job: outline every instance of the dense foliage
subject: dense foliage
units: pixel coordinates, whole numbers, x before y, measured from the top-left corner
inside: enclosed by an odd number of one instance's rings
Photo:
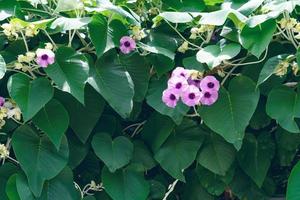
[[[236,199],[263,200],[272,197],[285,197],[289,200],[300,200],[300,120],[299,78],[300,42],[299,0],[113,0],[0,0],[0,130],[0,200],[103,200],[110,199],[117,200],[176,199],[189,200]]]

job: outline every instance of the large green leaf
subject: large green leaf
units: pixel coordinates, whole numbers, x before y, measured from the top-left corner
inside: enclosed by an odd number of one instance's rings
[[[71,169],[67,167],[66,167],[55,177],[49,181],[45,182],[42,194],[40,198],[37,200],[61,200],[59,199],[66,200],[79,200],[81,199],[79,194],[78,191],[76,191],[73,180],[73,173]]]
[[[300,196],[300,162],[298,162],[293,169],[290,175],[288,182],[287,192],[287,196],[286,196],[288,200],[298,200]]]
[[[55,11],[56,12],[73,11],[71,10],[81,9],[82,7],[82,3],[77,0],[58,0]]]
[[[103,161],[110,171],[110,172],[114,172],[118,169],[119,169],[128,164],[132,157],[134,148],[133,145],[130,140],[123,136],[116,137],[113,141],[110,135],[105,133],[98,133],[94,135],[92,142],[92,146],[97,156]]]
[[[16,182],[17,174],[15,174],[11,176],[7,182],[6,187],[6,194],[9,200],[21,200],[19,196],[17,191]]]
[[[16,180],[16,184],[17,192],[20,198],[20,200],[34,200],[36,199],[32,193],[28,185],[28,182],[26,176],[20,173],[18,175],[17,173]]]
[[[80,18],[74,18],[60,17],[53,21],[50,27],[52,29],[56,29],[60,31],[67,31],[77,29],[79,29],[87,25],[88,25],[91,20],[92,19],[88,17]]]
[[[22,74],[18,73],[11,76],[8,85],[8,90],[10,95],[17,103],[21,110],[23,115],[24,121],[28,121],[37,114],[42,107],[50,101],[53,96],[53,89],[49,81],[45,78],[38,78],[34,80],[30,80],[30,78]]]
[[[175,127],[175,124],[172,120],[172,119],[167,116],[162,115],[156,112],[154,112],[148,119],[143,128],[141,135],[143,139],[151,148],[154,153],[156,152],[167,139]]]
[[[110,173],[108,169],[105,166],[102,171],[102,177],[103,185],[105,188],[105,190],[110,196],[113,200],[146,200],[149,193],[149,183],[144,179],[143,175],[134,171],[126,169],[116,171],[115,173]]]
[[[17,13],[19,12],[20,6],[18,1],[14,0],[1,0],[0,3],[1,12],[0,13],[0,21],[2,21],[8,18],[9,17],[13,16]]]
[[[98,14],[93,16],[91,21],[88,26],[89,30],[89,34],[93,44],[95,47],[97,54],[98,58],[99,57],[104,53],[106,47],[107,41],[108,28],[108,24],[106,18],[102,15]]]
[[[56,147],[58,150],[61,142],[61,140],[69,125],[69,117],[67,112],[63,105],[58,101],[54,99],[53,99],[45,105],[37,114],[33,119],[34,124],[36,125],[43,131],[47,134],[49,138]]]
[[[4,59],[0,54],[0,78],[1,80],[4,76],[6,72],[6,64]]]
[[[97,61],[96,65],[90,68],[90,77],[88,81],[103,97],[110,105],[121,117],[125,118],[129,117],[133,107],[134,86],[133,81],[129,73],[126,69],[125,65],[121,63],[119,56],[114,53],[113,51],[108,52]]]
[[[148,104],[152,107],[158,112],[164,115],[166,115],[172,118],[175,123],[179,125],[182,121],[184,116],[188,111],[189,107],[180,102],[178,104],[175,108],[170,108],[165,105],[162,100],[162,95],[163,91],[167,88],[167,77],[164,76],[159,79],[153,78],[151,82],[150,83],[148,91],[146,98]]]
[[[275,20],[271,19],[267,21],[252,28],[246,25],[241,32],[239,36],[240,41],[243,47],[253,54],[255,57],[259,58],[261,54],[265,51],[269,44],[271,40],[276,29],[276,24]]]
[[[204,123],[214,131],[224,137],[226,141],[234,144],[238,150],[241,146],[245,130],[252,116],[255,111],[259,98],[259,91],[257,90],[253,81],[246,77],[240,76],[232,79],[229,85],[228,92],[223,88],[220,89],[219,94],[219,98],[216,103],[211,106],[202,106],[199,111]]]
[[[198,163],[207,169],[214,173],[219,175],[224,176],[229,169],[233,162],[235,158],[235,150],[233,146],[225,141],[219,136],[214,134],[210,134],[206,140],[203,147],[202,148],[199,153],[197,159]]]
[[[68,159],[69,152],[68,148],[68,144],[66,139],[64,136],[59,152],[56,148],[48,138],[46,135],[37,135],[28,125],[23,125],[16,130],[13,135],[12,139],[12,143],[15,154],[19,162],[27,177],[30,188],[35,196],[39,196],[41,193],[43,185],[45,180],[49,180],[56,176],[66,166]],[[26,151],[24,151],[24,147],[26,147]]]
[[[277,121],[281,127],[292,133],[298,133],[300,132],[299,127],[296,122],[294,118],[300,118],[300,106],[299,91],[295,92],[294,89],[286,87],[287,86],[283,86],[278,88],[274,88],[269,94],[266,107],[266,111],[269,116]]]
[[[255,138],[255,136],[251,134],[247,134],[244,141],[242,148],[238,153],[238,160],[241,167],[246,174],[256,183],[258,187],[261,187],[264,181],[271,163],[271,161],[275,153],[275,145],[272,139],[270,134],[264,133]]]
[[[86,85],[84,94],[85,98],[85,105],[83,105],[72,96],[66,93],[58,92],[57,97],[67,110],[69,114],[70,120],[70,126],[74,132],[78,137],[82,143],[85,143],[100,117],[102,113],[105,106],[105,101],[90,85]]]
[[[185,181],[185,178],[183,174],[183,170],[190,166],[194,161],[196,157],[198,151],[204,140],[204,135],[201,129],[197,126],[191,121],[184,121],[181,126],[176,129],[174,134],[171,135],[168,139],[160,148],[156,153],[154,158],[161,166],[165,170],[173,177],[182,181]]]
[[[267,61],[264,65],[259,75],[258,81],[257,82],[257,86],[261,85],[263,83],[267,80],[273,75],[276,68],[278,64],[284,60],[287,56],[288,55],[277,55],[267,60]]]
[[[67,92],[71,94],[83,104],[84,104],[84,91],[85,83],[88,77],[89,67],[88,62],[84,55],[78,53],[71,48],[65,47],[60,47],[56,53],[56,62],[52,65],[45,68],[47,74],[58,86],[60,90]]]
[[[134,84],[134,100],[138,102],[142,102],[143,101],[148,89],[149,82],[150,76],[150,66],[143,57],[138,54],[139,53],[133,53],[135,54],[127,55],[120,55],[119,60],[121,65],[123,65],[130,75]]]

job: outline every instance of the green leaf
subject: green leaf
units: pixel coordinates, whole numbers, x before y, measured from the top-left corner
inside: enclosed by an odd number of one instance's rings
[[[266,107],[266,111],[269,116],[277,121],[281,127],[292,133],[298,133],[300,132],[299,127],[296,122],[294,118],[300,118],[300,106],[299,91],[295,93],[294,89],[290,88],[287,87],[287,86],[283,86],[278,88],[274,88],[269,94]]]
[[[206,140],[201,150],[198,154],[197,160],[199,164],[214,173],[223,176],[225,176],[227,171],[228,171],[232,164],[235,158],[235,150],[232,145],[223,140],[222,138],[217,135],[213,134],[210,134],[208,138]]]
[[[16,130],[13,135],[12,139],[12,143],[13,147],[16,157],[25,173],[27,177],[30,188],[35,196],[39,196],[41,193],[43,185],[45,180],[49,180],[56,176],[66,166],[68,159],[69,152],[68,148],[68,144],[66,138],[64,137],[59,151],[57,151],[55,147],[52,143],[47,136],[43,135],[39,136],[27,125],[23,125]],[[27,148],[24,152],[24,145]]]
[[[8,83],[8,90],[10,95],[17,103],[21,110],[23,115],[24,121],[28,121],[37,114],[42,107],[50,101],[53,96],[53,89],[49,81],[45,78],[39,78],[32,80],[28,77],[22,74],[18,73],[11,76]]]
[[[164,76],[159,79],[155,79],[154,77],[150,83],[148,91],[146,98],[148,104],[158,112],[164,115],[166,115],[172,118],[174,122],[178,125],[182,122],[184,115],[188,112],[189,108],[189,107],[180,102],[176,107],[177,108],[170,108],[165,105],[162,100],[162,95],[163,91],[167,88],[167,77]]]
[[[102,171],[102,177],[103,185],[105,188],[105,190],[110,196],[113,200],[146,200],[149,193],[149,184],[144,178],[142,174],[135,172],[134,171],[125,169],[116,171],[115,173],[110,173],[108,169],[105,166]]]
[[[270,42],[276,29],[276,24],[275,20],[271,19],[270,19],[252,28],[246,25],[241,32],[239,36],[239,38],[241,45],[255,56],[259,58],[263,52],[267,49]]]
[[[211,69],[221,64],[223,60],[228,60],[234,57],[240,53],[241,47],[239,44],[233,43],[229,43],[231,44],[223,45],[225,46],[213,45],[207,46],[202,49],[199,51],[198,52],[196,56],[197,60],[201,63],[206,63],[209,67]]]
[[[136,140],[132,143],[134,144],[134,149],[132,159],[130,162],[131,165],[139,167],[143,172],[147,171],[151,169],[156,166],[156,162],[155,161],[152,157],[153,157],[152,153],[150,152],[148,148],[142,141]]]
[[[203,134],[201,134],[202,130],[198,127],[191,121],[186,121],[176,129],[174,134],[171,135],[168,139],[160,148],[155,154],[155,160],[160,164],[162,168],[166,171],[173,177],[182,181],[185,181],[185,178],[183,174],[183,170],[190,166],[194,161],[196,157],[198,151],[204,140]]]
[[[2,21],[8,18],[9,17],[13,16],[17,13],[19,12],[20,7],[19,3],[15,0],[1,0],[0,3],[1,12],[0,13],[0,21]]]
[[[78,53],[71,48],[67,47],[60,47],[56,53],[56,62],[52,65],[45,68],[47,74],[58,86],[60,90],[67,92],[71,94],[79,101],[84,105],[84,92],[85,82],[87,81],[89,68],[88,62],[84,55]]]
[[[18,175],[17,173],[16,180],[16,184],[17,192],[21,200],[34,200],[36,199],[32,193],[28,185],[28,182],[25,175],[19,173]]]
[[[91,18],[90,17],[78,18],[74,18],[60,17],[58,18],[52,22],[50,28],[53,29],[57,29],[61,31],[65,31],[81,29],[83,27],[89,24],[91,20]]]
[[[275,133],[277,151],[276,154],[277,159],[279,160],[280,166],[286,167],[290,166],[295,158],[296,155],[300,146],[300,134],[293,134],[281,128],[278,128]]]
[[[269,59],[267,61],[264,65],[259,75],[258,81],[257,82],[257,86],[261,85],[263,83],[267,80],[273,75],[276,68],[279,63],[286,59],[287,55],[285,54],[283,55],[279,55],[272,57]]]
[[[69,125],[69,117],[67,112],[63,105],[58,101],[54,99],[53,99],[45,105],[37,114],[33,119],[34,124],[47,134],[49,138],[56,147],[58,149],[59,149],[63,135],[64,135]]]
[[[98,58],[99,57],[104,53],[106,47],[107,41],[108,28],[108,24],[106,19],[103,15],[99,14],[93,16],[91,21],[88,26],[89,30],[89,34],[92,42],[95,47],[97,54]]]
[[[61,12],[70,11],[78,9],[81,9],[83,5],[84,4],[77,0],[58,0],[57,5],[55,11],[56,12]]]
[[[287,192],[287,196],[286,196],[288,200],[298,200],[300,195],[300,162],[298,162],[294,167],[290,175],[288,182]]]
[[[10,200],[21,200],[18,194],[16,186],[16,182],[17,174],[15,174],[11,176],[7,182],[6,187],[6,193],[9,199]]]
[[[16,173],[18,169],[15,165],[8,162],[5,163],[5,164],[0,167],[0,199],[3,200],[8,200],[8,198],[6,194],[6,185],[9,178],[11,176],[15,173]]]
[[[100,117],[102,113],[105,106],[105,101],[90,85],[86,85],[84,94],[85,98],[85,105],[83,105],[70,95],[62,92],[58,92],[57,98],[62,102],[64,106],[67,110],[69,114],[70,120],[70,126],[82,143],[86,142],[88,138]]]
[[[154,153],[158,151],[158,150],[161,146],[167,139],[175,127],[175,123],[172,120],[172,119],[167,116],[162,115],[156,112],[154,112],[148,119],[144,126],[142,131],[141,134],[142,138],[151,148]]]
[[[5,76],[6,70],[6,64],[4,59],[0,54],[0,80]]]
[[[120,61],[119,57],[114,53],[108,52],[97,61],[96,65],[90,68],[90,77],[88,81],[103,97],[109,104],[120,116],[124,118],[128,118],[132,110],[133,106],[134,87],[132,79],[127,71],[125,66]]]
[[[55,177],[49,181],[47,181],[44,185],[43,191],[40,200],[53,200],[57,199],[57,200],[61,199],[68,200],[80,200],[79,194],[77,190],[75,188],[73,181],[73,174],[72,170],[67,167],[66,167]]]
[[[269,168],[271,164],[271,161],[274,156],[275,152],[275,145],[272,139],[270,134],[264,133],[255,138],[253,134],[247,134],[245,138],[244,143],[241,149],[238,153],[238,160],[241,167],[246,174],[256,183],[258,187],[261,187],[266,177]]]
[[[196,70],[202,72],[204,72],[206,69],[204,65],[198,61],[197,60],[196,56],[192,56],[190,57],[184,58],[182,62],[183,62],[184,67],[187,69],[191,69]]]
[[[255,111],[259,98],[259,92],[260,91],[256,90],[254,82],[246,77],[240,76],[231,80],[229,87],[227,92],[224,88],[220,88],[219,94],[219,98],[216,103],[211,106],[202,106],[199,111],[200,114],[205,124],[214,131],[222,136],[227,141],[235,145],[236,149],[240,149],[242,142],[244,134],[246,128],[249,123],[252,116]]]
[[[300,63],[300,48],[298,48],[296,55],[296,59],[297,63]],[[300,68],[299,64],[298,67],[299,68]]]
[[[98,133],[94,135],[92,142],[92,146],[97,156],[103,161],[110,171],[111,172],[115,172],[116,170],[121,168],[128,164],[132,157],[134,148],[133,145],[130,140],[123,136],[116,137],[113,141],[110,135],[105,133]]]
[[[194,18],[200,15],[200,13],[194,12],[188,13],[190,12],[163,12],[158,15],[158,16],[164,18],[164,19],[173,23],[186,23],[191,22],[195,19]]]
[[[143,101],[148,89],[149,82],[150,76],[150,66],[143,57],[138,54],[139,53],[133,53],[135,54],[127,55],[120,55],[119,60],[120,63],[126,70],[130,75],[134,84],[134,100],[138,102],[142,102]]]

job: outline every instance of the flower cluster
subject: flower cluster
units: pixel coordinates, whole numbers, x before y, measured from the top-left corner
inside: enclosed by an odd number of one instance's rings
[[[26,23],[22,23],[22,21],[18,20],[12,20],[8,23],[5,23],[1,25],[2,30],[3,28],[3,33],[10,39],[12,40],[17,39],[19,38],[19,34],[24,34],[24,36],[31,37],[33,37],[38,34],[39,31],[35,24],[24,22]]]
[[[214,31],[215,26],[213,25],[202,25],[199,27],[195,27],[191,28],[191,29],[190,33],[191,31],[190,39],[194,39],[198,38],[201,34],[206,33],[210,33]]]
[[[212,105],[217,101],[218,97],[218,91],[220,87],[219,81],[213,76],[208,76],[201,78],[202,74],[194,70],[187,70],[181,67],[177,67],[172,73],[171,77],[168,81],[168,88],[163,91],[162,100],[167,106],[172,108],[176,107],[177,104],[181,97],[181,99],[184,104],[188,106],[194,106],[202,104],[203,105]]]
[[[4,144],[0,144],[0,157],[1,159],[5,158],[9,156],[9,152],[5,145]]]
[[[18,60],[15,64],[15,69],[24,71],[25,72],[29,71],[31,70],[33,66],[35,66],[34,62],[36,62],[38,64],[38,68],[39,66],[44,68],[48,66],[49,64],[53,64],[55,60],[55,55],[53,51],[52,52],[53,47],[51,43],[46,43],[46,45],[44,49],[37,49],[36,52],[27,52],[26,54],[22,55],[18,55]]]
[[[284,61],[280,61],[277,65],[274,70],[274,74],[281,77],[287,74],[288,70],[288,69],[291,65],[291,69],[294,75],[296,76],[298,74],[299,68],[298,64],[296,62],[290,63],[289,64],[288,60],[282,60]]]
[[[10,100],[5,100],[5,98],[1,97],[0,98],[0,130],[5,124],[5,119],[14,119],[20,121],[21,119],[21,112],[20,108],[16,105],[16,103],[9,99]]]
[[[140,40],[141,40],[147,36],[143,28],[142,30],[140,26],[133,26],[132,29],[132,38],[139,41]]]
[[[300,40],[300,22],[299,22],[294,18],[284,18],[286,17],[283,18],[278,22],[280,26],[280,28],[284,29],[288,29],[292,31],[295,35],[295,39],[296,39]]]

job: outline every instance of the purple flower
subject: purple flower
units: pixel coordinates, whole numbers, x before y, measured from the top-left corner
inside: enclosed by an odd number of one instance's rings
[[[136,48],[136,44],[135,40],[128,36],[123,36],[120,40],[120,48],[121,52],[125,54],[129,54],[131,52]]]
[[[187,80],[184,77],[180,76],[173,76],[175,77],[171,77],[168,82],[168,88],[173,90],[173,92],[175,92],[180,95],[181,94],[189,87]]]
[[[167,89],[163,91],[162,100],[168,107],[175,108],[179,99],[179,95],[172,89]]]
[[[189,77],[189,73],[188,70],[187,70],[182,67],[177,67],[173,70],[172,75],[172,77],[177,76],[177,77],[179,76],[183,77],[187,79]]]
[[[218,91],[220,87],[219,81],[213,76],[208,76],[204,77],[201,81],[200,86],[201,90],[208,91],[206,90],[211,90]]]
[[[189,86],[187,90],[182,94],[182,99],[183,103],[189,106],[193,106],[198,105],[202,96],[202,94],[199,89],[195,86],[191,85],[192,86]]]
[[[49,65],[54,63],[55,59],[55,55],[53,51],[48,49],[37,49],[36,53],[37,57],[36,61],[38,65],[42,66],[41,67],[45,68]]]
[[[5,102],[5,98],[4,98],[0,96],[0,107],[2,107],[3,106]]]
[[[200,101],[202,103],[200,104],[207,105],[211,105],[215,103],[217,101],[218,97],[218,92],[214,90],[204,90],[202,91],[203,95]]]

